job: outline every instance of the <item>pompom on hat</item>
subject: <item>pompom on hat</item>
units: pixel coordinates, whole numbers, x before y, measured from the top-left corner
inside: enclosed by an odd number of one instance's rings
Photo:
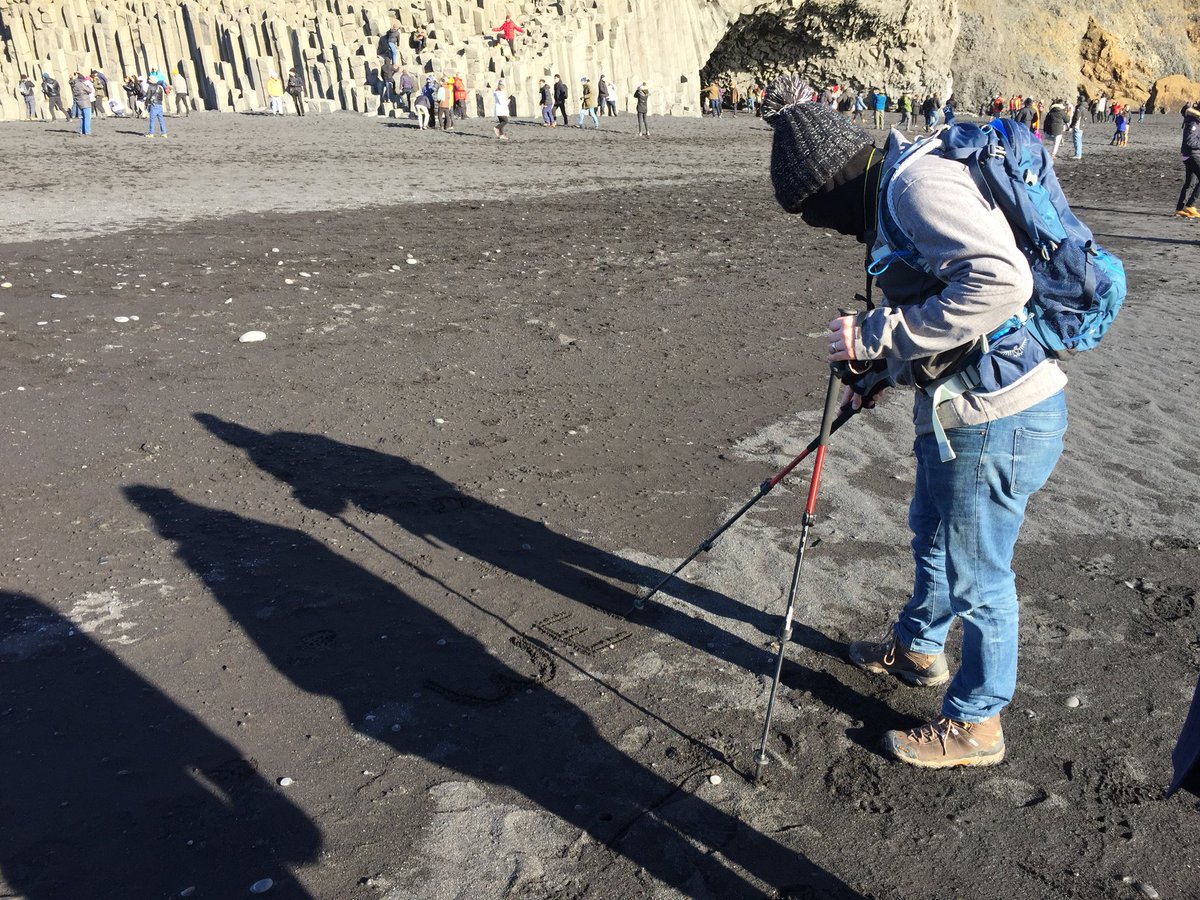
[[[780,76],[768,87],[763,104],[762,118],[772,126],[774,134],[770,168],[771,177],[777,200],[786,212],[799,213],[802,202],[817,193],[864,148],[873,145],[872,137],[863,129],[851,123],[835,111],[818,102],[816,92],[798,76]]]

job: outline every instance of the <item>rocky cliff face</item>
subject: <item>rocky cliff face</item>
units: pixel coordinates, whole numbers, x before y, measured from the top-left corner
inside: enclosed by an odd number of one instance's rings
[[[969,105],[992,92],[1072,95],[1078,87],[1140,101],[1156,77],[1171,74],[1200,78],[1200,8],[1194,0],[1152,0],[1134,5],[1120,0],[1016,0],[1000,6],[988,0],[386,0],[250,0],[0,0],[0,118],[19,118],[22,112],[16,89],[19,74],[50,71],[62,82],[71,71],[98,68],[110,77],[177,68],[191,81],[195,104],[220,111],[263,108],[266,74],[295,67],[304,73],[311,107],[372,112],[377,108],[378,71],[385,33],[394,21],[401,27],[400,62],[413,73],[461,73],[475,96],[469,112],[482,110],[485,87],[502,76],[521,116],[534,113],[537,79],[562,74],[576,108],[580,76],[615,80],[624,108],[639,82],[649,82],[653,114],[697,115],[701,74],[764,78],[783,70],[801,69],[815,80],[875,84],[891,90],[954,92]],[[526,29],[515,54],[491,32],[508,11]],[[419,52],[407,39],[419,24],[428,28],[429,45]]]

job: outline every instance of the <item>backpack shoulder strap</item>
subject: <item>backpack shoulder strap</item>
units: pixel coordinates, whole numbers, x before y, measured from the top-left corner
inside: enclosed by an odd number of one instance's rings
[[[943,127],[930,134],[915,141],[902,151],[881,176],[877,201],[877,233],[876,248],[870,253],[867,271],[872,276],[879,276],[895,261],[899,259],[916,268],[924,270],[925,266],[911,241],[898,224],[892,199],[892,190],[894,179],[918,160],[942,149]]]

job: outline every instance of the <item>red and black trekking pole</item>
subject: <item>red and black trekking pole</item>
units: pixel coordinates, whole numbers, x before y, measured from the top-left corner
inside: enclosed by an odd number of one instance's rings
[[[773,682],[769,696],[760,746],[756,761],[755,780],[759,778],[762,767],[769,761],[766,752],[775,699],[780,684],[783,661],[791,636],[798,586],[810,531],[815,521],[815,508],[821,480],[826,449],[830,435],[853,413],[844,408],[838,416],[839,389],[841,385],[839,366],[833,366],[831,370],[820,434],[814,443],[816,452],[803,519],[799,546],[791,581],[788,602],[780,634]]]
[[[664,577],[659,582],[648,594],[638,597],[634,602],[634,608],[639,610],[644,608],[646,602],[655,596],[673,578],[703,552],[710,550],[717,539],[788,476],[797,466],[822,445],[823,438],[818,436],[804,450],[770,478],[762,482],[756,495],[748,501],[726,521],[702,542],[673,570]],[[825,441],[860,410],[848,408],[843,410],[828,425],[828,431],[824,436]]]

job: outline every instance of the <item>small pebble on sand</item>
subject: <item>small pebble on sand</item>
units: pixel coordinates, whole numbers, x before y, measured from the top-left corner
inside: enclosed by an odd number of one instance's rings
[[[243,343],[248,343],[264,341],[267,337],[264,332],[256,330],[252,330],[241,335],[238,340]]]
[[[7,289],[12,287],[12,283],[5,281],[7,282],[0,283],[0,288]]]
[[[121,323],[126,323],[130,321],[130,318],[127,316],[114,316],[114,322]]]
[[[249,889],[252,894],[262,894],[268,892],[273,888],[274,884],[273,880],[269,878],[264,878],[252,884]]]
[[[436,424],[440,425],[445,424],[446,420],[442,418],[436,418],[432,421]]]
[[[718,785],[722,783],[723,779],[719,774],[714,774],[709,776],[708,781],[713,785]]]
[[[1081,701],[1079,697],[1075,695],[1071,695],[1066,698],[1065,703],[1066,707],[1074,709],[1079,707],[1081,705]]]
[[[278,784],[283,787],[288,787],[294,784],[294,780],[287,776],[285,776],[278,779]]]
[[[1140,895],[1151,900],[1158,900],[1161,895],[1153,886],[1147,883],[1139,881],[1135,881],[1134,886]]]
[[[54,299],[66,299],[66,295],[58,293],[52,293],[51,296]]]

